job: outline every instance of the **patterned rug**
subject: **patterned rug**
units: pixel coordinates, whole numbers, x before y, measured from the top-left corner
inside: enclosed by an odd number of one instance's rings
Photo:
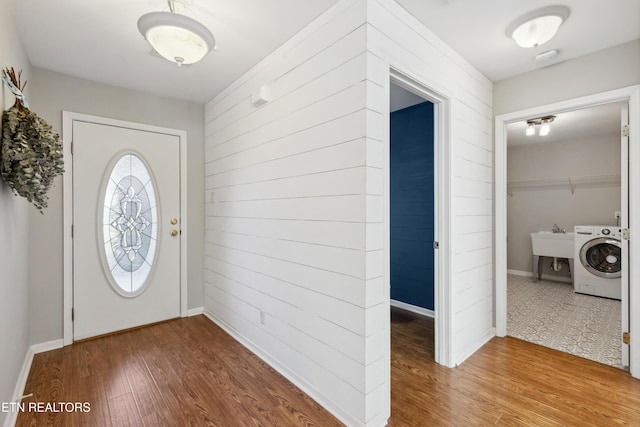
[[[621,368],[621,301],[573,293],[573,284],[544,280],[534,283],[532,278],[508,275],[508,292],[507,335],[609,365]]]

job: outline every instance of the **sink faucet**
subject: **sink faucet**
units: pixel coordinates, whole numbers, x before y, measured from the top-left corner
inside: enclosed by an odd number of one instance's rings
[[[562,234],[566,233],[566,229],[560,229],[560,227],[556,224],[554,224],[552,231],[554,233],[562,233]]]

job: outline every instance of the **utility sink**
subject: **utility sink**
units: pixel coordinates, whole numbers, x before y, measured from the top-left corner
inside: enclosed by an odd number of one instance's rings
[[[531,237],[533,253],[534,256],[542,256],[573,259],[574,257],[574,232],[562,233],[555,233],[548,231],[542,231],[535,233],[531,233]]]

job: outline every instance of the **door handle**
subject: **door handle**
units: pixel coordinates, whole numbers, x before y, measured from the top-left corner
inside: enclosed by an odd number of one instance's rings
[[[174,237],[178,235],[178,231],[174,229],[175,230],[171,230],[170,233],[170,235]]]
[[[177,218],[171,218],[170,220],[170,224],[172,225],[176,225],[178,221]]]

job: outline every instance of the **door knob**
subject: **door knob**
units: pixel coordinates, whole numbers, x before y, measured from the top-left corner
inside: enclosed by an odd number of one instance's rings
[[[175,225],[177,224],[178,220],[175,218],[171,218],[170,220],[170,224]]]
[[[171,230],[170,233],[170,235],[174,237],[178,235],[178,231],[174,229],[175,230]]]

